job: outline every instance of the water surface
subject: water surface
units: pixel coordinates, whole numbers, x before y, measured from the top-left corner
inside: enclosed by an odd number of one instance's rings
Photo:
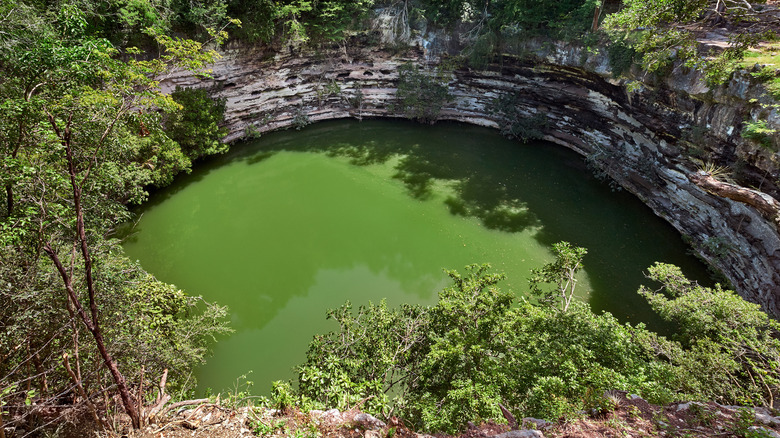
[[[674,230],[633,197],[594,180],[577,154],[548,143],[519,144],[485,128],[446,123],[428,126],[396,121],[337,121],[315,124],[301,131],[278,132],[234,147],[228,155],[212,160],[157,194],[140,212],[143,216],[124,246],[128,254],[161,280],[230,307],[234,334],[218,342],[213,357],[199,371],[200,389],[229,390],[236,377],[253,369],[258,393],[266,393],[272,380],[292,378],[292,367],[304,360],[307,345],[313,334],[335,329],[335,323],[325,320],[325,311],[350,300],[355,306],[386,299],[391,306],[406,303],[433,304],[448,280],[442,269],[462,269],[467,264],[488,262],[508,276],[502,287],[525,294],[529,270],[552,260],[550,245],[563,239],[589,249],[578,293],[597,311],[610,311],[624,321],[648,323],[652,329],[665,329],[635,290],[645,281],[642,272],[656,260],[678,264],[693,278],[706,279],[705,268],[691,256]]]

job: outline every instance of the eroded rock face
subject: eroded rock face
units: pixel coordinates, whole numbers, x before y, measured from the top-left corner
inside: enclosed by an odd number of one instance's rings
[[[738,76],[724,90],[710,91],[694,72],[678,71],[657,88],[642,84],[639,90],[629,92],[625,84],[610,79],[605,56],[590,54],[579,48],[553,44],[530,46],[537,54],[535,61],[507,58],[483,71],[457,69],[451,72],[449,87],[454,99],[445,106],[439,118],[497,128],[501,122],[489,109],[495,99],[503,93],[517,94],[516,109],[522,114],[545,114],[548,120],[543,138],[581,153],[686,236],[704,259],[722,271],[742,297],[761,304],[769,313],[780,316],[780,236],[772,221],[750,206],[707,193],[689,180],[688,175],[698,170],[679,140],[697,126],[708,133],[697,146],[724,163],[741,163],[741,185],[751,185],[777,198],[779,192],[774,182],[777,170],[771,153],[752,146],[739,137],[745,102],[761,96],[744,75]],[[204,80],[183,74],[174,74],[162,81],[163,88],[184,87],[211,87],[214,96],[226,99],[227,141],[235,141],[249,135],[289,127],[308,119],[314,121],[340,118],[400,117],[391,111],[398,75],[397,68],[406,62],[416,62],[433,68],[438,60],[420,45],[399,55],[353,42],[333,50],[301,52],[293,47],[275,51],[254,47],[235,47],[223,53],[223,58],[213,66],[213,79]],[[774,112],[769,115],[770,125],[779,123]]]

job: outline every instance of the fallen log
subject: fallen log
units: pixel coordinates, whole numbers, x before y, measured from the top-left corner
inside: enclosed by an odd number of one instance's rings
[[[766,218],[772,221],[775,225],[776,229],[780,230],[780,202],[771,196],[765,193],[733,184],[720,181],[707,172],[701,170],[688,175],[688,179],[693,183],[711,194],[746,204],[752,206],[757,210]]]

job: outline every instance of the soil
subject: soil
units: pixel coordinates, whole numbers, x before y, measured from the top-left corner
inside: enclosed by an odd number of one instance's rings
[[[736,407],[724,406],[711,402],[674,403],[665,406],[653,405],[642,399],[619,391],[611,391],[606,395],[610,408],[574,419],[562,419],[555,423],[525,418],[519,428],[537,426],[544,437],[714,437],[741,437],[751,434],[772,437],[771,433],[780,433],[780,413],[760,408],[753,412]],[[489,438],[510,431],[509,425],[490,422],[477,425],[469,423],[461,434],[453,436],[440,434],[432,436],[409,429],[399,418],[392,418],[383,426],[357,422],[359,411],[355,410],[337,414],[337,421],[327,417],[331,410],[323,414],[319,410],[308,414],[297,411],[282,412],[264,409],[248,409],[232,410],[213,405],[205,405],[196,409],[183,411],[161,424],[152,425],[141,431],[118,436],[130,438],[181,438],[200,437],[231,438],[255,436],[274,438],[291,437],[302,438]]]

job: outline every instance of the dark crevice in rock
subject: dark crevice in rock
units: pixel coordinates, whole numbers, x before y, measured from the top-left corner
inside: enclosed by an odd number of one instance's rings
[[[760,304],[771,313],[780,316],[780,237],[774,224],[752,206],[709,193],[688,179],[706,160],[731,169],[735,183],[777,198],[780,194],[775,177],[778,172],[772,152],[748,144],[739,134],[748,97],[732,95],[729,90],[702,90],[694,73],[668,78],[655,78],[630,92],[622,82],[611,79],[606,59],[568,46],[553,45],[533,58],[505,57],[484,71],[461,69],[450,72],[449,89],[454,98],[443,107],[439,118],[497,128],[503,121],[490,109],[495,99],[505,92],[515,95],[518,114],[544,114],[547,122],[543,132],[545,140],[573,149],[601,167],[602,171],[639,198],[688,238],[702,257],[722,272],[744,297]],[[313,121],[342,118],[401,117],[392,112],[398,67],[409,61],[434,67],[418,47],[397,55],[371,47],[349,46],[347,60],[343,48],[327,52],[291,54],[285,50],[272,54],[261,48],[241,47],[229,52],[212,68],[223,86],[212,89],[215,96],[227,99],[228,142],[240,139],[251,125],[260,132],[289,127],[296,114],[304,113]],[[164,90],[180,86],[214,87],[217,83],[182,74],[163,80]],[[335,80],[339,94],[322,98],[322,86]],[[726,241],[728,249],[716,253],[710,249],[713,241]],[[267,113],[277,116],[269,122]]]

